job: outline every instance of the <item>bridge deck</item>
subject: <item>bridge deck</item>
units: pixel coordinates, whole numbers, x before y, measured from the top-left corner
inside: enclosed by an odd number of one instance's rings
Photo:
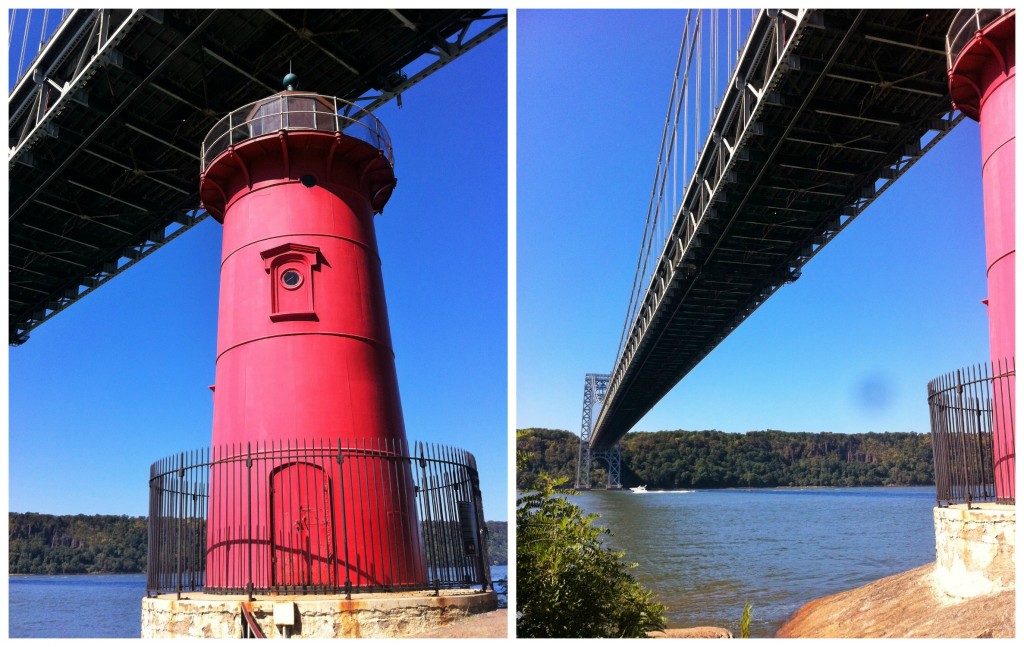
[[[300,76],[301,88],[352,101],[371,95],[360,104],[372,109],[504,27],[504,17],[484,18],[479,33],[465,39],[465,30],[487,10],[75,10],[9,97],[10,262],[9,342],[23,343],[30,330],[187,229],[206,214],[198,213],[199,146],[203,135],[228,111],[281,90],[281,79],[291,66]],[[429,52],[437,61],[408,79],[402,69]]]
[[[946,83],[944,37],[956,10],[790,10],[774,16],[759,14],[717,115],[656,270],[611,377],[605,402],[592,434],[591,446],[598,451],[612,446],[717,345],[779,287],[799,277],[801,267],[958,122],[961,116],[952,114]]]

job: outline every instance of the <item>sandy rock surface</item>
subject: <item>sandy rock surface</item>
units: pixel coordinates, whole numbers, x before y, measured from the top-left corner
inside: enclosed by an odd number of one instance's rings
[[[900,638],[904,637],[943,638],[1013,637],[1015,633],[1015,590],[964,600],[955,600],[938,592],[933,582],[934,562],[907,572],[888,577],[855,589],[810,602],[797,611],[777,632],[776,638]]]
[[[708,626],[700,626],[702,627],[684,628],[669,628],[664,631],[652,632],[648,632],[648,637],[655,638],[733,638],[732,633],[728,630],[723,628]]]

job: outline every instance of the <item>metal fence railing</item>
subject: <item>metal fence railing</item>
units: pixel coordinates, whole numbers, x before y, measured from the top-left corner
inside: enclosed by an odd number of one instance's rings
[[[282,130],[312,130],[330,132],[341,132],[378,148],[393,168],[394,158],[390,137],[383,125],[374,115],[356,104],[334,97],[290,91],[268,97],[234,110],[218,121],[204,139],[201,152],[201,168],[204,172],[216,157],[232,146],[253,138],[278,132]]]
[[[1015,502],[1014,463],[1014,410],[1015,362],[1012,358],[994,365],[984,364],[959,370],[931,381],[928,385],[937,504],[975,503],[984,501],[1011,504]]]
[[[985,27],[1002,16],[1015,10],[1013,9],[963,9],[958,12],[951,23],[946,35],[947,68],[952,69],[954,61],[967,43],[979,32]]]
[[[417,443],[413,453],[402,440],[353,440],[328,442],[258,443],[198,450],[163,459],[151,466],[147,590],[149,594],[188,592],[267,594],[275,593],[316,594],[464,588],[491,585],[487,554],[487,537],[475,458],[463,450]]]

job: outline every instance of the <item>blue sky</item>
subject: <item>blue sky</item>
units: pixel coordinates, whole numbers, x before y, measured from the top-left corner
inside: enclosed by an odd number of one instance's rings
[[[375,111],[393,138],[399,186],[376,225],[408,439],[445,444],[469,450],[477,457],[487,519],[505,520],[508,508],[507,445],[507,35],[501,32],[404,94],[401,110],[392,102]],[[212,404],[208,386],[214,382],[220,226],[210,218],[31,333],[28,343],[9,350],[9,510],[63,514],[146,514],[148,466],[162,456],[210,444]]]
[[[801,279],[781,289],[717,348],[635,427],[639,430],[714,429],[737,432],[769,428],[810,432],[928,431],[926,382],[943,373],[988,359],[985,270],[979,136],[976,123],[964,121],[805,267]],[[516,426],[560,428],[579,433],[584,373],[611,371],[628,302],[685,15],[683,11],[519,11],[517,17],[517,334]]]
[[[640,430],[716,428],[736,432],[767,428],[797,431],[927,431],[926,384],[932,377],[988,357],[978,128],[975,123],[964,122],[809,264],[798,282],[782,288],[637,425]],[[626,310],[685,12],[678,11],[518,11],[517,53],[516,400],[515,425],[579,430],[584,373],[610,371]],[[392,102],[377,112],[394,139],[399,187],[377,227],[409,439],[452,444],[474,452],[480,464],[487,518],[507,519],[507,401],[506,36],[503,32],[405,94],[401,111]],[[220,231],[211,219],[34,331],[28,344],[10,350],[10,509],[21,512],[145,514],[148,465],[167,454],[209,444]]]

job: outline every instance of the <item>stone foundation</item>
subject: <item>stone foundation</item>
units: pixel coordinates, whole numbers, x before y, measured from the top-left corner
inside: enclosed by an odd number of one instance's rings
[[[440,596],[429,592],[412,592],[388,594],[354,594],[351,600],[327,595],[290,596],[284,595],[259,597],[250,603],[244,595],[218,596],[196,593],[184,594],[180,600],[173,594],[144,599],[142,603],[142,638],[186,637],[201,638],[238,638],[243,636],[242,604],[248,605],[262,632],[269,638],[285,637],[304,638],[393,638],[413,635],[441,627],[463,617],[497,609],[497,598],[495,592],[463,591],[444,591]]]
[[[954,598],[963,599],[1014,589],[1015,583],[1015,506],[982,503],[973,505],[971,510],[965,504],[933,509],[936,540],[936,552],[935,585],[940,593]]]

